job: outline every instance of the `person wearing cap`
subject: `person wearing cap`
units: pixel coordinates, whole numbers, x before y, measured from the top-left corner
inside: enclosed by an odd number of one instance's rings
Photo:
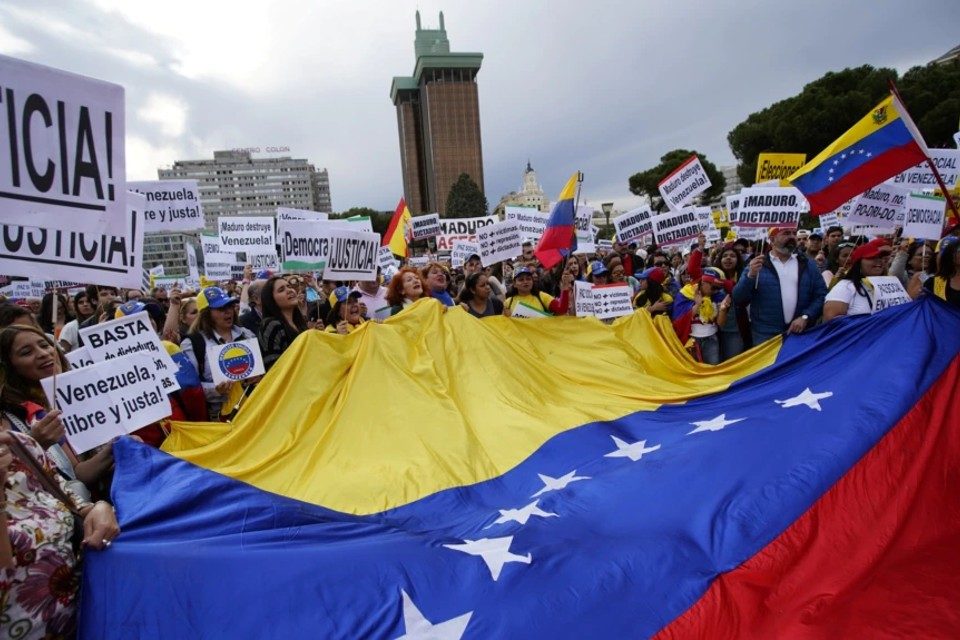
[[[362,295],[357,291],[352,291],[345,286],[341,286],[333,291],[337,301],[327,319],[326,332],[346,335],[355,331],[366,321],[361,314],[359,301]]]
[[[770,232],[771,250],[769,254],[754,257],[735,286],[733,292],[733,302],[737,305],[750,305],[751,337],[754,346],[785,332],[800,333],[816,324],[822,312],[826,287],[815,262],[805,255],[796,255],[796,239],[795,230],[790,228],[772,228]]]
[[[592,284],[604,285],[609,283],[609,277],[610,273],[603,261],[599,260],[595,260],[588,266],[587,278]]]
[[[513,276],[513,285],[507,296],[504,305],[504,315],[510,316],[518,304],[522,303],[538,311],[555,315],[566,315],[569,309],[570,295],[574,280],[574,276],[567,271],[561,276],[560,295],[557,299],[535,287],[532,268],[525,266],[520,266],[515,269]]]
[[[308,330],[307,322],[300,308],[297,289],[289,285],[283,276],[273,276],[266,281],[259,296],[263,315],[257,335],[266,372],[270,369],[301,332]]]
[[[910,292],[912,297],[918,297],[920,290],[929,295],[933,295],[956,308],[960,308],[960,240],[955,236],[947,236],[941,240],[939,249],[936,274],[918,286],[919,279],[916,275],[911,282]]]
[[[639,283],[639,293],[634,297],[633,304],[636,309],[644,309],[653,316],[660,315],[669,312],[674,300],[673,296],[666,292],[663,285],[666,275],[665,269],[658,267],[651,267],[634,275]]]
[[[232,382],[226,382],[217,384],[213,382],[211,367],[206,357],[207,348],[241,340],[257,338],[252,332],[236,324],[238,299],[230,296],[221,288],[213,286],[202,289],[197,297],[198,316],[180,345],[183,352],[199,373],[207,404],[209,414],[212,420],[218,419],[222,405],[226,401]]]
[[[725,291],[725,280],[722,271],[714,267],[706,267],[699,280],[686,285],[681,289],[672,307],[671,314],[674,328],[681,342],[692,348],[697,360],[709,364],[718,364],[720,360],[720,350],[718,334],[718,325],[724,324],[731,302],[730,297]]]
[[[874,298],[873,286],[866,278],[885,275],[892,247],[887,240],[878,238],[856,248],[850,256],[849,267],[840,279],[826,296],[823,312],[824,323],[841,316],[872,314]]]

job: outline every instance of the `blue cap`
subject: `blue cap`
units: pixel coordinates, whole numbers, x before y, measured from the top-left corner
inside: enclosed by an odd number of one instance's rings
[[[265,270],[258,271],[255,277],[257,279],[268,279],[272,276],[272,272],[269,270],[263,269]]]
[[[238,299],[230,297],[221,287],[212,286],[204,289],[199,293],[196,299],[198,310],[202,311],[205,308],[209,307],[214,309],[218,309],[239,302]]]
[[[608,272],[608,270],[603,262],[599,260],[592,262],[590,270],[590,274],[594,276],[604,274]]]
[[[336,288],[333,292],[337,302],[345,302],[349,297],[359,298],[363,296],[359,291],[351,290],[345,286],[341,286]]]
[[[135,301],[129,301],[117,307],[115,314],[115,318],[119,318],[135,314],[146,310],[146,305],[138,301],[134,300]]]
[[[514,271],[513,277],[515,279],[521,275],[525,274],[533,276],[533,272],[531,268],[525,265],[517,268]]]

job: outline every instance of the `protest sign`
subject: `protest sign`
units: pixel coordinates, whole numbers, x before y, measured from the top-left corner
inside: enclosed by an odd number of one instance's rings
[[[484,267],[491,266],[501,261],[518,257],[522,254],[522,245],[523,241],[520,230],[520,222],[514,218],[480,228],[477,232],[477,244],[479,245],[481,261]]]
[[[521,302],[516,304],[511,313],[511,317],[516,318],[539,318],[552,317],[552,315]]]
[[[0,56],[0,74],[3,90],[2,102],[6,117],[0,118],[0,136],[5,140],[0,155],[0,222],[20,228],[25,221],[51,232],[68,231],[94,235],[113,233],[118,227],[121,236],[129,214],[126,201],[124,88],[120,86],[5,56]]]
[[[205,254],[204,274],[206,279],[217,282],[231,280],[233,276],[233,268],[236,263],[236,259],[235,254],[215,253],[213,254]]]
[[[834,212],[827,214],[822,214],[819,218],[819,222],[821,227],[825,230],[835,226],[840,226],[839,216]]]
[[[485,216],[481,217],[461,218],[440,218],[440,230],[436,238],[437,251],[451,251],[456,241],[476,242],[476,235],[477,229],[493,224],[499,221],[496,216]]]
[[[44,280],[55,276],[67,280],[120,287],[138,288],[142,285],[143,223],[144,196],[137,194],[127,194],[124,200],[128,210],[122,222],[100,231],[68,229],[67,222],[71,216],[62,211],[58,214],[65,224],[52,223],[43,227],[35,226],[38,215],[23,216],[30,221],[26,224],[0,223],[0,273]]]
[[[198,262],[195,247],[189,242],[185,240],[184,243],[184,247],[187,258],[188,268],[188,276],[192,281],[199,282],[199,275]]]
[[[356,280],[369,281],[377,280],[377,257],[380,244],[380,234],[338,228],[334,228],[329,231],[329,254],[324,267],[323,278],[327,280],[340,281]]]
[[[660,246],[666,246],[682,244],[696,238],[703,228],[699,217],[693,207],[688,207],[678,212],[673,212],[657,215],[652,217],[654,237],[654,243]]]
[[[274,229],[274,218],[263,216],[258,217],[238,216],[220,216],[218,220],[218,235],[224,252],[266,253],[275,252],[275,245],[276,237]]]
[[[740,228],[751,227],[759,227],[768,228],[772,227],[797,229],[801,214],[801,204],[804,199],[802,195],[795,187],[767,187],[765,188],[748,188],[741,191],[736,225]]]
[[[736,225],[738,220],[738,214],[740,202],[740,194],[725,197],[726,198],[728,217],[728,223],[731,225]]]
[[[374,233],[371,218],[368,216],[355,215],[338,221],[330,221],[333,222],[348,223],[355,226],[348,227],[354,230],[369,233]]]
[[[212,378],[215,384],[244,380],[266,373],[258,339],[248,339],[219,345],[208,345],[206,355],[206,361],[210,363]]]
[[[247,263],[250,264],[254,273],[264,270],[267,270],[275,273],[280,271],[280,261],[275,251],[267,253],[252,253],[248,252],[247,257]]]
[[[598,253],[607,253],[612,250],[613,246],[612,240],[604,239],[596,240],[596,245]]]
[[[420,268],[427,265],[431,260],[430,256],[410,256],[406,261],[408,266],[416,268]]]
[[[65,355],[70,365],[70,369],[74,370],[94,364],[94,361],[88,349],[84,346],[78,346]]]
[[[711,183],[698,157],[694,153],[658,184],[659,192],[668,206],[673,211],[677,211],[699,194],[710,188]]]
[[[944,198],[930,195],[918,194],[911,194],[907,200],[907,211],[902,235],[906,237],[930,239],[940,239],[943,227],[946,203]]]
[[[79,329],[79,336],[88,349],[93,360],[98,363],[119,358],[126,355],[140,353],[150,356],[150,366],[160,377],[160,385],[166,393],[180,389],[175,376],[178,369],[163,346],[159,337],[151,325],[148,313],[144,311]]]
[[[755,182],[777,181],[778,186],[780,180],[784,180],[801,168],[806,162],[806,154],[794,153],[771,153],[763,152],[758,155],[756,169]]]
[[[928,163],[925,160],[888,180],[888,183],[906,187],[912,191],[932,191],[938,188],[937,181]],[[960,174],[960,149],[928,149],[929,157],[949,190],[958,185],[957,179]]]
[[[714,226],[718,228],[729,226],[730,222],[728,209],[716,207],[711,209],[711,216]]]
[[[0,290],[4,295],[11,299],[18,300],[23,300],[31,298],[41,299],[45,293],[45,287],[43,281],[20,280],[12,282],[7,286]]]
[[[224,248],[220,241],[219,236],[215,233],[209,232],[200,234],[199,238],[201,247],[201,250],[205,257],[209,254],[228,253]]]
[[[451,252],[451,264],[453,268],[457,268],[462,267],[467,260],[473,255],[480,256],[480,248],[478,243],[474,242],[470,242],[458,241],[454,246]]]
[[[710,246],[721,241],[721,231],[712,225],[704,231],[706,241]]]
[[[576,316],[580,317],[595,316],[595,309],[592,290],[594,284],[584,281],[574,281],[574,298],[575,312]]]
[[[912,300],[897,277],[893,276],[873,276],[865,278],[872,286],[872,295],[873,301],[872,314],[890,307],[910,302]]]
[[[619,242],[628,243],[639,239],[644,235],[652,232],[653,228],[652,217],[652,212],[650,208],[644,205],[629,211],[615,218],[613,222],[616,233],[616,237]]]
[[[163,388],[161,377],[155,370],[150,358],[143,354],[131,354],[86,366],[77,371],[69,371],[56,376],[56,386],[53,377],[44,378],[41,383],[51,404],[62,412],[60,418],[64,426],[67,439],[76,453],[80,454],[169,416],[172,410],[167,394],[169,390]]]
[[[955,142],[955,146],[959,148],[960,148],[960,130],[953,135],[953,137]]]
[[[513,206],[507,206],[504,208],[505,214],[505,221],[514,220],[518,221],[518,227],[521,237],[526,240],[537,241],[545,231],[549,215],[540,211],[536,207]]]
[[[592,291],[593,303],[595,315],[600,319],[609,319],[627,315],[633,312],[631,289],[627,283],[614,283],[605,285],[594,285]]]
[[[165,269],[164,265],[160,264],[161,265],[156,265],[150,268],[148,272],[151,278],[151,280],[156,277],[165,275]]]
[[[573,252],[578,254],[583,253],[591,254],[595,252],[595,228],[592,222],[594,211],[593,207],[585,206],[578,206],[575,215],[575,232],[576,246]]]
[[[434,213],[413,217],[411,218],[412,240],[417,241],[435,237],[440,231],[440,221],[439,214]]]
[[[282,207],[278,207],[276,217],[278,225],[284,221],[300,221],[325,220],[329,220],[329,214],[327,213],[310,210],[306,210]]]
[[[389,267],[399,268],[400,262],[396,259],[388,246],[381,246],[378,250],[377,258],[378,264],[382,271],[387,269]]]
[[[140,181],[127,183],[128,189],[144,195],[146,199],[144,214],[145,220],[145,232],[191,231],[203,228],[205,223],[196,180],[164,180],[162,181]]]
[[[908,189],[890,184],[880,184],[869,190],[856,199],[847,220],[852,223],[874,226],[892,231],[904,217],[906,209],[906,201],[910,193]]]
[[[152,287],[163,289],[169,291],[175,289],[185,290],[189,288],[189,284],[185,278],[176,276],[156,276],[152,282]]]

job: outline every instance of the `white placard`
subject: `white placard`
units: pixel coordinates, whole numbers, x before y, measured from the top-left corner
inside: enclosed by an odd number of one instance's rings
[[[824,214],[819,217],[820,226],[824,229],[824,232],[831,227],[840,226],[840,222],[839,217],[836,212],[832,212],[828,214]]]
[[[873,299],[873,303],[872,314],[884,309],[906,303],[911,302],[912,300],[897,277],[893,276],[874,276],[865,278],[873,287],[872,295]]]
[[[451,251],[456,241],[476,242],[477,229],[493,224],[499,221],[496,216],[486,216],[482,217],[458,218],[440,218],[440,231],[436,238],[437,251]]]
[[[217,253],[213,254],[205,254],[205,260],[204,271],[205,277],[209,280],[218,281],[226,281],[232,279],[233,268],[236,263],[236,259],[235,254],[230,254]]]
[[[629,211],[615,218],[613,222],[616,232],[616,237],[619,242],[628,243],[639,239],[645,234],[653,232],[652,213],[650,208],[644,205]]]
[[[247,263],[250,264],[254,273],[264,270],[267,270],[275,273],[280,271],[280,262],[278,257],[275,252],[254,254],[248,253],[247,258]]]
[[[933,191],[939,188],[935,177],[928,163],[924,160],[913,167],[887,181],[889,183],[906,187],[912,191]],[[957,186],[957,180],[960,173],[960,149],[935,149],[928,149],[930,159],[933,163],[948,189],[952,189]]]
[[[711,224],[704,232],[706,242],[711,245],[721,242],[721,231],[715,227]]]
[[[88,349],[84,346],[78,346],[65,355],[68,361],[72,370],[74,370],[89,366],[95,363]]]
[[[522,247],[523,241],[520,230],[520,224],[518,220],[512,219],[486,226],[477,230],[477,241],[480,251],[481,262],[485,267],[490,266],[502,261],[522,256]]]
[[[329,255],[324,266],[323,279],[335,281],[347,281],[351,280],[372,281],[376,280],[378,262],[377,257],[380,244],[380,234],[342,229],[332,229],[329,233]]]
[[[151,277],[165,276],[165,269],[164,265],[160,264],[150,268],[148,272]]]
[[[266,254],[276,251],[275,246],[276,236],[274,228],[274,218],[263,216],[258,217],[240,216],[220,216],[218,220],[218,235],[224,252],[241,252]]]
[[[24,300],[30,298],[42,299],[45,293],[44,283],[41,281],[19,280],[10,283],[10,284],[0,289],[0,293],[2,293],[10,299],[19,300]]]
[[[56,278],[126,288],[140,288],[143,277],[143,211],[144,197],[138,194],[127,194],[124,200],[129,209],[123,221],[104,230],[95,224],[85,230],[75,230],[81,218],[71,218],[72,214],[61,210],[58,215],[65,224],[54,223],[40,227],[17,224],[0,224],[0,273],[46,280]],[[35,215],[24,216],[33,226],[40,217]],[[0,203],[7,202],[0,197]]]
[[[348,218],[330,222],[348,223],[355,226],[348,227],[354,230],[369,233],[374,233],[370,217],[357,215],[358,216],[352,216]]]
[[[229,253],[224,248],[220,241],[219,236],[213,233],[202,233],[199,237],[202,252],[206,260],[207,255],[223,253]]]
[[[575,215],[575,225],[576,247],[573,253],[578,254],[591,254],[596,251],[595,240],[596,227],[592,223],[592,219],[595,211],[593,207],[585,206],[578,206]]]
[[[658,184],[659,191],[664,200],[672,211],[678,211],[695,197],[710,188],[711,184],[705,170],[696,155],[692,155]]]
[[[286,220],[278,224],[278,240],[281,247],[281,267],[287,272],[323,271],[329,254],[329,235],[335,229],[342,229],[359,232],[372,233],[364,230],[369,226],[369,218],[356,217],[348,219],[326,220]]]
[[[202,229],[205,223],[196,180],[165,180],[161,181],[140,181],[127,183],[128,190],[143,194],[146,199],[144,214],[146,232],[186,231]]]
[[[906,203],[910,193],[908,189],[890,184],[880,184],[869,190],[856,199],[846,220],[852,223],[873,226],[884,229],[892,230],[905,219]]]
[[[946,203],[944,198],[929,195],[911,194],[907,201],[907,211],[902,235],[906,237],[928,239],[940,239],[943,228]]]
[[[0,56],[0,76],[3,92],[0,132],[0,222],[19,226],[26,221],[53,232],[57,230],[111,234],[119,227],[121,235],[129,214],[126,201],[124,88],[119,85],[105,82],[5,56]],[[15,273],[1,267],[2,273]]]
[[[593,284],[585,281],[574,281],[574,300],[576,316],[580,317],[595,316],[595,309],[593,295]]]
[[[628,283],[615,283],[604,285],[594,285],[592,289],[594,312],[599,319],[610,319],[630,314],[634,311],[632,303],[632,291]]]
[[[655,244],[659,246],[668,246],[686,243],[696,238],[703,228],[703,226],[697,213],[693,207],[687,207],[680,211],[657,215],[652,217]]]
[[[278,224],[283,221],[298,221],[325,220],[329,220],[329,214],[327,213],[310,210],[305,210],[282,207],[277,207],[277,220]]]
[[[955,146],[959,149],[960,149],[960,130],[953,135],[953,137],[955,142]]]
[[[394,256],[389,246],[381,246],[378,250],[377,260],[378,258],[378,264],[382,271],[386,270],[389,267],[400,268],[400,262]]]
[[[176,276],[156,276],[153,281],[153,286],[168,291],[175,289],[183,290],[187,290],[189,286],[185,278]]]
[[[736,226],[740,202],[740,194],[728,196],[727,195],[726,200],[729,224],[732,226]]]
[[[794,187],[764,187],[760,188],[748,188],[741,191],[736,225],[740,228],[755,227],[797,228],[802,212],[803,195]]]
[[[411,219],[412,239],[415,241],[422,240],[434,237],[440,232],[440,221],[439,214],[434,213],[413,217]]]
[[[142,353],[150,357],[151,371],[156,371],[160,377],[160,386],[168,393],[180,389],[176,377],[177,367],[161,343],[160,338],[152,326],[147,312],[143,311],[138,313],[79,329],[79,335],[94,361],[98,363],[115,360],[123,356],[136,353]]]
[[[478,243],[472,242],[459,241],[455,243],[451,252],[451,264],[453,268],[457,268],[462,267],[469,258],[473,255],[480,256],[480,248]]]
[[[505,216],[505,221],[516,220],[518,224],[518,228],[521,235],[524,239],[536,242],[541,237],[545,230],[549,217],[549,213],[544,213],[534,207],[512,206],[507,206],[504,208]]]
[[[245,380],[265,373],[265,368],[258,340],[253,338],[219,345],[208,345],[206,355],[206,360],[210,365],[212,379],[215,384]]]
[[[431,260],[431,256],[411,256],[406,259],[407,265],[411,267],[418,268],[426,266]]]
[[[167,393],[162,386],[161,377],[157,374],[149,357],[142,354],[133,354],[87,366],[77,371],[69,371],[56,376],[55,394],[53,376],[41,380],[45,393],[53,406],[60,410],[68,441],[76,453],[80,454],[169,416],[171,408]]]
[[[511,318],[539,318],[552,317],[551,314],[545,313],[523,303],[517,303],[511,312]]]
[[[195,282],[199,282],[200,277],[199,274],[198,262],[195,247],[189,242],[185,240],[184,243],[185,252],[187,257],[188,269],[188,277]]]

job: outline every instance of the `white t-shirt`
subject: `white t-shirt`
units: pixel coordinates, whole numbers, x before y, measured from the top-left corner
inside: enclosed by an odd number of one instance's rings
[[[63,326],[60,333],[59,340],[63,342],[66,342],[71,345],[71,350],[76,349],[79,344],[79,320],[74,319]]]
[[[796,309],[799,287],[799,264],[796,255],[791,254],[787,261],[783,261],[774,254],[769,257],[779,278],[781,294],[783,316],[786,323],[792,322]]]
[[[390,306],[386,299],[387,288],[382,286],[378,287],[378,292],[374,295],[370,295],[358,286],[353,289],[361,294],[359,301],[367,307],[368,319],[373,319],[376,311],[384,307]]]
[[[870,300],[856,291],[854,284],[850,279],[841,280],[830,290],[825,299],[826,302],[834,301],[848,304],[847,315],[855,315],[870,314],[872,311],[872,304]]]

